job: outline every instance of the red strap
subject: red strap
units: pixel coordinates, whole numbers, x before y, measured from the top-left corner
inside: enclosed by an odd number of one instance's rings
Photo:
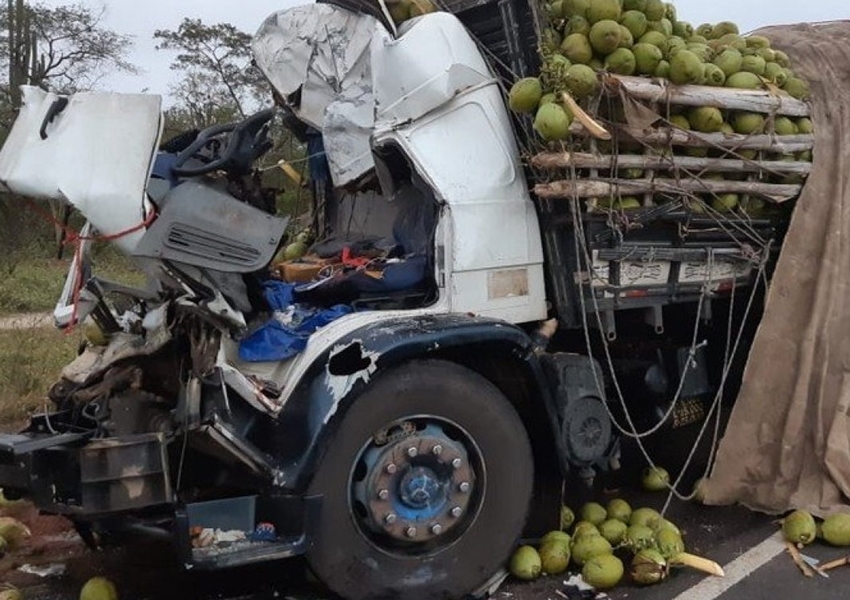
[[[76,244],[74,254],[78,264],[78,268],[72,293],[73,303],[71,322],[65,330],[66,335],[71,334],[77,325],[77,313],[79,297],[84,283],[82,279],[82,270],[80,264],[82,257],[82,241],[113,241],[146,228],[157,218],[156,210],[152,210],[143,221],[131,227],[109,235],[83,236],[77,231],[56,219],[53,215],[31,200],[27,198],[26,202],[35,212],[64,232],[65,238],[64,244]]]

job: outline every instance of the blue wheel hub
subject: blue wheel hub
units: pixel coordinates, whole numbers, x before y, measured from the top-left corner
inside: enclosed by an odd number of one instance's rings
[[[476,478],[467,447],[456,435],[450,437],[439,422],[429,421],[423,425],[406,422],[398,427],[399,432],[378,443],[373,439],[363,450],[357,462],[364,475],[352,482],[351,499],[364,510],[352,511],[355,517],[369,532],[407,543],[423,543],[445,535],[465,521],[475,492]]]

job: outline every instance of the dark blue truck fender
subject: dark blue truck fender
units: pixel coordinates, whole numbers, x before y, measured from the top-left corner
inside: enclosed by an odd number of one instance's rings
[[[467,315],[440,315],[390,319],[366,326],[346,336],[313,363],[278,416],[278,432],[275,447],[281,470],[278,485],[297,493],[304,491],[351,404],[370,381],[397,365],[416,359],[446,360],[462,365],[482,375],[496,385],[515,406],[527,429],[532,443],[538,475],[544,470],[558,478],[562,473],[560,437],[557,433],[557,412],[541,366],[532,348],[532,341],[522,329],[505,322]]]

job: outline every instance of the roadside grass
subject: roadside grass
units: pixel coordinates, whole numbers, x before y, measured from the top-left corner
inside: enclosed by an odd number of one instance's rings
[[[70,259],[58,260],[51,258],[45,258],[45,251],[40,248],[33,248],[30,252],[19,251],[20,260],[4,260],[0,257],[0,277],[4,278],[0,291],[0,315],[23,313],[52,311],[61,293],[70,263]],[[105,279],[130,285],[141,285],[144,281],[144,276],[132,263],[129,258],[113,247],[106,245],[98,245],[92,252],[93,273]],[[73,248],[65,254],[73,255]]]
[[[69,334],[65,334],[52,328],[26,329],[0,331],[0,425],[6,425],[24,420],[30,414],[44,407],[47,391],[56,380],[62,368],[75,357],[83,335],[81,331]]]

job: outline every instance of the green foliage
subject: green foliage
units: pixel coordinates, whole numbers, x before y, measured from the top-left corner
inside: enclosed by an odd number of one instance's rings
[[[57,380],[60,370],[75,357],[82,337],[80,332],[65,334],[53,328],[37,328],[16,330],[0,330],[0,424],[8,424],[24,420],[30,413],[45,408],[45,400],[48,389]]]
[[[217,123],[227,122],[245,116],[265,103],[264,99],[271,99],[270,92],[260,71],[252,63],[251,36],[230,24],[224,23],[209,25],[198,19],[185,18],[176,30],[156,30],[153,37],[159,42],[156,49],[177,52],[170,69],[181,73],[182,79],[171,90],[179,103],[169,111],[170,120],[180,124],[176,129],[204,128]]]

